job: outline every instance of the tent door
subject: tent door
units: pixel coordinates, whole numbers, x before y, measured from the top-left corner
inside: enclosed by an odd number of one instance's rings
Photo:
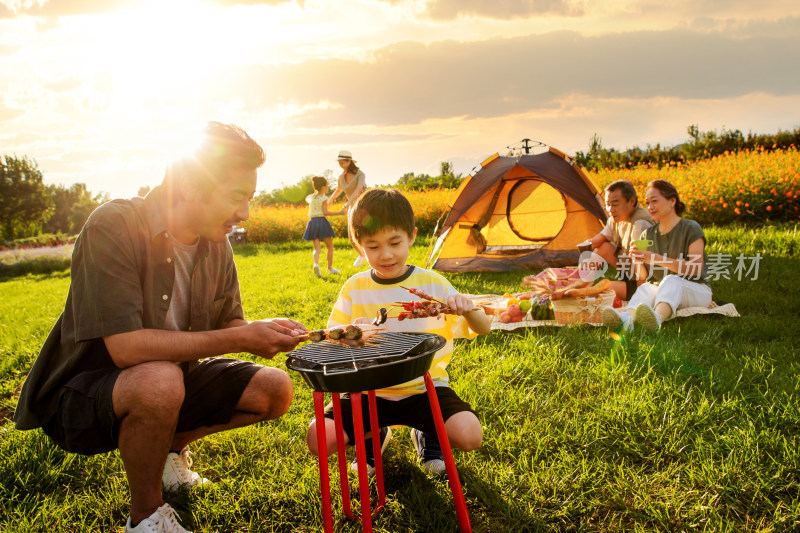
[[[482,253],[504,255],[537,250],[553,239],[561,230],[567,218],[566,199],[562,193],[540,179],[532,177],[508,181],[497,189],[502,189],[487,224],[481,231],[488,243]]]

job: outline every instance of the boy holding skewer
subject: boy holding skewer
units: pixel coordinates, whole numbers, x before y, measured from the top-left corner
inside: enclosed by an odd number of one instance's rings
[[[435,387],[450,444],[463,451],[475,450],[482,443],[482,428],[475,411],[450,388],[446,368],[452,356],[454,337],[470,337],[491,332],[490,318],[470,300],[462,295],[441,274],[405,264],[417,233],[412,206],[398,190],[372,189],[361,195],[350,210],[348,227],[352,240],[364,252],[371,269],[354,275],[343,286],[328,322],[328,327],[339,327],[352,323],[370,323],[381,308],[391,308],[398,302],[411,299],[412,295],[424,292],[449,307],[448,314],[418,318],[404,314],[402,321],[396,309],[390,311],[383,327],[391,331],[437,333],[448,341],[435,355],[429,371]],[[443,473],[445,468],[423,379],[424,377],[376,391],[381,444],[383,450],[391,436],[389,425],[406,425],[412,427],[412,438],[424,471],[431,473]],[[353,443],[353,422],[350,402],[344,400],[341,404],[346,443]],[[327,455],[334,453],[336,446],[332,407],[330,403],[326,408]],[[312,421],[305,438],[311,452],[318,455],[316,422]],[[374,471],[373,447],[368,439],[366,447],[368,468],[371,475]],[[370,433],[367,398],[364,394],[361,403],[366,429]],[[355,346],[363,344],[363,340],[345,341]],[[411,295],[405,287],[415,288]]]

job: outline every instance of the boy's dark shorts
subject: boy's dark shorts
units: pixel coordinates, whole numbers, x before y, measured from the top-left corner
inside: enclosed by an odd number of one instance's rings
[[[58,411],[43,427],[46,434],[60,447],[68,452],[90,455],[111,451],[118,447],[119,420],[115,417],[112,401],[112,394],[115,383],[122,370],[115,367],[84,372],[73,377],[60,392]],[[237,403],[254,374],[262,367],[252,362],[226,358],[210,358],[200,362],[184,376],[185,398],[180,410],[176,432],[183,432],[205,426],[224,424],[231,420]]]
[[[437,435],[427,392],[420,394],[415,394],[401,400],[388,400],[376,396],[376,403],[379,427],[395,425],[402,425],[416,428],[431,436]],[[437,386],[435,389],[439,403],[442,417],[445,422],[452,416],[460,412],[467,411],[477,414],[468,403],[461,400],[453,390],[444,386]],[[341,394],[342,427],[350,443],[354,442],[353,437],[352,403],[348,394]],[[368,395],[365,391],[361,396],[362,420],[366,432],[371,431],[368,404]],[[333,420],[333,406],[330,402],[325,409],[325,417]]]

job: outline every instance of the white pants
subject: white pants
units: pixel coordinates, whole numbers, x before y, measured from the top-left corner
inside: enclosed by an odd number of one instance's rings
[[[675,275],[670,274],[664,277],[659,286],[648,282],[639,286],[627,305],[628,310],[634,310],[639,304],[644,303],[654,308],[660,303],[669,304],[671,312],[667,318],[671,318],[678,309],[688,307],[707,307],[712,302],[712,292],[710,287],[706,284],[690,281]]]

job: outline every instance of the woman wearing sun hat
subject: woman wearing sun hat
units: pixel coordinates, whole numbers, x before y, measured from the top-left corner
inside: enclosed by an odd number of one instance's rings
[[[366,180],[364,172],[357,167],[350,151],[346,150],[341,150],[338,155],[338,162],[343,171],[338,180],[337,188],[328,201],[332,204],[343,192],[347,199],[342,209],[347,210],[356,200],[366,188]],[[364,261],[364,257],[360,254],[353,264],[357,267],[362,265]]]

